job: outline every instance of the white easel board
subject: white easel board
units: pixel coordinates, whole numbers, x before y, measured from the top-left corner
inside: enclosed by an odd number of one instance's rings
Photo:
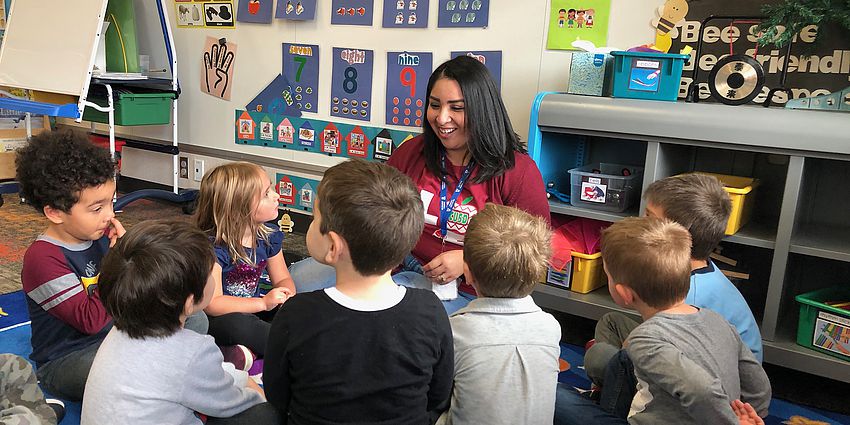
[[[7,24],[6,34],[0,52],[0,85],[57,93],[80,96],[89,80],[99,36],[108,0],[19,0],[12,3]]]

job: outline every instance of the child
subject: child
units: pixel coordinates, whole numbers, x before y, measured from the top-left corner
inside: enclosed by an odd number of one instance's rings
[[[28,145],[18,151],[16,163],[21,196],[48,219],[47,229],[28,249],[24,257],[21,278],[32,323],[32,353],[30,357],[36,364],[38,377],[43,387],[54,396],[75,401],[82,400],[86,379],[97,349],[113,324],[101,302],[97,288],[101,260],[106,252],[125,231],[114,215],[112,203],[116,185],[114,178],[115,165],[108,151],[92,144],[82,134],[70,132],[47,132],[32,138]],[[191,317],[187,329],[206,334],[207,318],[201,313]]]
[[[691,239],[687,230],[677,223],[650,217],[626,219],[611,226],[602,233],[601,249],[610,295],[619,306],[636,309],[644,321],[631,332],[626,342],[626,350],[633,363],[638,391],[632,402],[628,417],[628,424],[686,423],[735,424],[745,421],[738,399],[761,416],[766,416],[771,394],[770,384],[763,369],[733,327],[714,311],[685,304],[689,288]],[[626,423],[625,419],[605,413],[604,409],[564,387],[559,386],[556,416],[556,423],[584,424],[593,417],[599,423]]]
[[[533,424],[552,423],[559,363],[561,328],[555,319],[536,305],[530,295],[542,273],[546,270],[551,254],[549,225],[543,220],[515,208],[490,203],[471,220],[464,245],[464,275],[480,296],[450,317],[455,347],[455,365],[454,386],[450,409],[442,415],[437,424],[496,423]]]
[[[441,303],[431,291],[397,286],[389,274],[411,250],[422,232],[424,219],[422,202],[411,180],[390,166],[351,159],[328,169],[318,187],[313,219],[306,238],[308,250],[313,258],[336,269],[336,287],[299,294],[281,307],[272,324],[264,366],[264,381],[268,399],[292,423],[355,423],[418,424],[431,423],[448,402],[452,383],[453,349],[450,325]]]
[[[43,393],[39,387],[36,376],[31,365],[25,358],[9,353],[2,353],[0,357],[0,423],[11,425],[16,424],[22,425],[27,424],[53,425],[62,420],[65,412],[64,403],[57,400],[45,399]]]
[[[222,367],[223,357],[211,338],[183,329],[186,318],[208,306],[217,284],[212,274],[214,253],[206,235],[187,222],[144,221],[132,228],[104,258],[100,290],[103,302],[114,323],[96,355],[86,387],[82,410],[81,424],[121,423],[126,424],[202,424],[194,412],[213,417],[237,417],[245,423],[276,423],[277,417],[273,407],[263,402],[262,390],[244,372],[232,369],[230,374]],[[211,417],[206,424],[220,422]]]
[[[690,288],[685,303],[713,310],[723,317],[736,328],[741,338],[760,362],[762,358],[762,342],[760,332],[752,312],[741,294],[710,260],[709,255],[725,235],[726,226],[731,210],[731,202],[721,183],[712,176],[694,173],[670,177],[652,183],[645,192],[647,216],[671,219],[687,228],[692,236]],[[609,313],[601,318],[597,326],[595,343],[586,352],[585,365],[588,376],[597,383],[604,386],[605,369],[620,349],[624,340],[639,323],[630,317],[617,313]]]
[[[114,215],[112,202],[115,191],[114,164],[108,151],[95,146],[78,133],[66,132],[46,132],[32,138],[26,146],[19,150],[16,163],[21,196],[37,210],[43,213],[48,221],[46,230],[30,246],[24,256],[21,277],[23,288],[27,295],[27,304],[32,323],[32,359],[37,367],[37,375],[43,387],[55,396],[74,401],[82,400],[86,379],[97,349],[111,327],[111,320],[101,302],[97,288],[101,259],[108,249],[125,231]]]
[[[216,167],[202,179],[195,218],[196,225],[213,240],[217,261],[212,274],[216,282],[215,294],[205,311],[210,316],[209,333],[223,349],[227,360],[236,363],[240,369],[249,370],[253,356],[242,345],[259,357],[264,357],[269,329],[274,309],[295,293],[295,287],[285,263],[281,247],[284,236],[280,229],[264,224],[278,217],[278,195],[265,171],[259,166],[245,162],[235,162]],[[261,294],[260,277],[266,269],[273,287],[267,294]]]

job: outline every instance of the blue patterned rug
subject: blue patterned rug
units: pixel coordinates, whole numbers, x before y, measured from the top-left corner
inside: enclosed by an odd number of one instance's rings
[[[30,340],[31,330],[22,291],[0,296],[0,309],[7,314],[0,313],[0,353],[11,353],[28,357],[31,351]],[[802,406],[774,398],[771,403],[768,416],[765,420],[766,425],[850,425],[850,417],[817,409]],[[583,367],[584,348],[569,344],[561,344],[561,372],[558,377],[559,381],[580,389],[589,389],[590,384]],[[66,401],[66,416],[60,425],[79,425],[81,404]]]

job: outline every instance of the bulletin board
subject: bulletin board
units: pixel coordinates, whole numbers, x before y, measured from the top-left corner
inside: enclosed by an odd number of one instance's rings
[[[175,9],[169,10],[177,50],[178,74],[182,91],[179,100],[179,141],[181,145],[190,145],[242,154],[248,154],[320,166],[329,166],[340,162],[344,157],[268,145],[237,143],[234,136],[235,112],[246,108],[277,76],[284,75],[294,87],[296,80],[289,63],[284,63],[284,43],[314,46],[319,70],[314,81],[301,75],[302,99],[308,99],[306,89],[310,87],[310,111],[303,111],[303,118],[337,122],[350,127],[357,125],[418,133],[422,130],[403,125],[405,117],[415,124],[417,117],[414,109],[408,116],[402,107],[398,114],[387,114],[387,106],[396,96],[387,97],[389,53],[429,52],[432,69],[459,53],[481,56],[493,52],[500,62],[501,93],[515,130],[524,141],[528,138],[529,114],[535,96],[539,91],[565,91],[569,72],[570,52],[546,50],[547,24],[550,12],[549,1],[524,3],[489,2],[487,27],[438,27],[438,18],[443,0],[419,1],[416,8],[428,7],[427,27],[383,27],[384,8],[398,7],[397,0],[386,6],[387,0],[370,2],[342,1],[346,4],[366,3],[372,14],[371,25],[335,25],[331,22],[337,10],[332,9],[330,1],[315,2],[315,19],[302,21],[279,19],[276,8],[270,24],[236,21],[233,28],[177,27]],[[332,92],[334,48],[372,50],[372,66],[368,121],[333,115]],[[648,42],[653,35],[649,22],[661,0],[611,0],[609,44],[627,47]],[[238,46],[233,77],[231,100],[225,101],[200,92],[201,56],[207,36],[224,39]],[[170,127],[138,127],[124,131],[150,138],[170,140]],[[144,166],[133,167],[127,162],[124,172],[129,174],[132,168],[139,168],[138,178],[149,179]],[[417,83],[428,81],[428,71],[418,71]],[[388,124],[395,115],[401,125]],[[410,3],[406,0],[404,14],[409,15]],[[418,97],[408,95],[414,105]],[[418,19],[427,16],[417,10]],[[275,1],[275,7],[286,2]]]

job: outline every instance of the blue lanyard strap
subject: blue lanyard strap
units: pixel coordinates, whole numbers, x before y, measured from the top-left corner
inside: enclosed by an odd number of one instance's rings
[[[440,207],[440,232],[442,238],[445,239],[447,232],[447,223],[453,211],[455,203],[461,192],[466,181],[471,173],[473,166],[473,161],[470,161],[464,169],[451,198],[447,200],[447,190],[446,177],[445,175],[441,176]],[[443,170],[446,170],[445,161],[445,154],[441,154],[441,165]]]

